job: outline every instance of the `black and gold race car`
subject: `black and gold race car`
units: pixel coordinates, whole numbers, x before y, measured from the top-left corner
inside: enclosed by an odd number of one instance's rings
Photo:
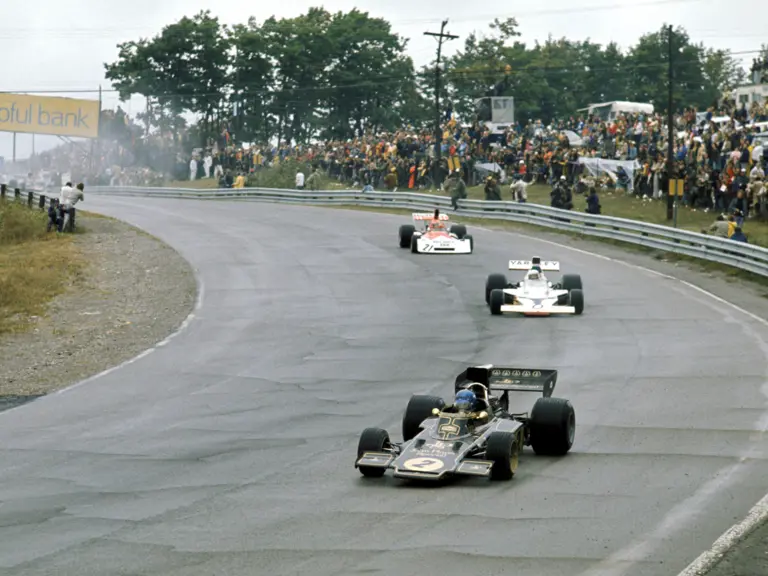
[[[571,450],[575,435],[575,410],[568,400],[551,397],[559,374],[554,369],[527,369],[486,365],[470,367],[457,376],[454,387],[456,393],[466,389],[474,393],[477,405],[470,411],[460,411],[454,406],[447,406],[442,398],[423,395],[412,395],[404,414],[402,423],[403,443],[392,442],[387,431],[379,428],[367,428],[361,434],[355,466],[365,477],[381,477],[391,468],[395,477],[420,480],[441,480],[454,475],[480,476],[498,480],[510,480],[515,473],[523,446],[531,446],[538,455],[563,456]],[[530,413],[509,413],[509,392],[529,391],[541,393]]]

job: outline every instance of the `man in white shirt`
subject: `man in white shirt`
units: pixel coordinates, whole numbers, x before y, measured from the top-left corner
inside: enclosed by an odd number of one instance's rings
[[[71,182],[67,182],[65,186],[61,189],[59,200],[59,209],[61,213],[61,217],[59,227],[59,232],[67,230],[71,221],[71,226],[74,227],[75,220],[75,210],[74,208],[78,201],[84,200],[84,186],[82,183],[78,184],[76,189],[73,189]]]
[[[305,177],[303,173],[304,172],[299,171],[296,175],[295,182],[297,191],[298,190],[303,190],[305,186]]]

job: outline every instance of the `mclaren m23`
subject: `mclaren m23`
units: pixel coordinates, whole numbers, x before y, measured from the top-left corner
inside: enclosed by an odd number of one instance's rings
[[[413,253],[424,254],[471,254],[473,250],[473,237],[467,233],[466,226],[459,224],[449,224],[449,215],[441,214],[437,208],[433,213],[412,213],[414,224],[402,225],[399,230],[399,244],[401,248],[410,248]]]
[[[558,375],[556,370],[525,369],[487,365],[468,368],[455,379],[456,393],[468,390],[474,393],[477,404],[472,412],[457,411],[455,406],[447,406],[439,396],[412,395],[404,414],[402,424],[403,443],[392,442],[387,431],[379,428],[367,428],[361,434],[355,466],[365,477],[382,477],[389,468],[397,478],[434,481],[460,475],[487,477],[496,480],[510,480],[517,469],[520,455],[524,446],[531,446],[537,455],[562,456],[571,450],[575,435],[575,410],[568,400],[551,397]],[[509,391],[539,392],[543,395],[536,400],[531,412],[513,413],[509,412]]]
[[[544,275],[544,271],[560,271],[560,263],[555,261],[542,261],[538,256],[529,261],[519,260],[509,260],[509,270],[525,270],[526,274],[521,281],[510,284],[504,274],[490,274],[487,278],[485,288],[485,298],[492,314],[516,313],[528,316],[546,316],[560,314],[571,314],[582,315],[584,307],[584,296],[581,278],[578,274],[565,274],[559,283],[553,283]]]

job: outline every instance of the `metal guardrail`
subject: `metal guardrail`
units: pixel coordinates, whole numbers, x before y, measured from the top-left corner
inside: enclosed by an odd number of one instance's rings
[[[49,197],[39,190],[24,190],[17,188],[12,188],[2,183],[0,186],[0,199],[5,200],[13,200],[20,203],[24,202],[31,208],[36,206],[43,210],[46,206],[46,201],[50,198],[58,198],[57,194],[51,193]]]
[[[768,249],[757,246],[665,226],[627,219],[569,211],[535,204],[506,201],[493,202],[464,199],[458,202],[460,210],[454,213],[459,216],[520,222],[590,236],[605,238],[736,267],[768,278]],[[450,199],[444,196],[407,192],[318,191],[254,188],[232,189],[205,189],[126,187],[89,187],[86,192],[107,195],[197,199],[206,200],[239,199],[243,200],[310,205],[347,205],[431,211],[437,208],[452,213]]]

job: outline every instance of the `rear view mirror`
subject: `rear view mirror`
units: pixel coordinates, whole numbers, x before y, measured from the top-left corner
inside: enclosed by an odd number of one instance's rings
[[[438,408],[433,408],[432,410],[432,414],[435,415],[439,415],[440,411]]]

